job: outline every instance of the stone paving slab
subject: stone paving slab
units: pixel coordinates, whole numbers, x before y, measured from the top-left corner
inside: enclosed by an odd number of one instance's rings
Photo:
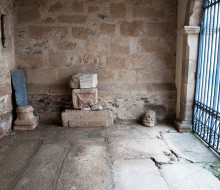
[[[63,128],[63,130],[58,134],[57,139],[63,139],[73,141],[71,140],[77,139],[94,138],[100,138],[101,136],[101,131],[104,129],[103,128],[98,128],[100,127],[96,128]]]
[[[126,159],[143,158],[154,158],[157,162],[162,163],[167,163],[171,161],[175,161],[175,155],[174,155],[170,152],[169,147],[162,139],[149,139],[151,138],[144,139],[140,139],[120,138],[110,138],[109,141],[109,145],[110,153],[113,159],[117,159],[122,158]]]
[[[194,134],[190,133],[167,133],[163,135],[164,140],[167,142],[172,150],[181,157],[191,161],[194,162],[212,162],[219,161],[219,160],[214,153],[210,152],[212,151],[207,147],[205,145],[202,141],[197,138]]]
[[[1,158],[0,163],[0,189],[3,190],[7,190],[11,189],[16,182],[18,180],[19,176],[25,168],[31,158],[33,157],[39,146],[39,141],[27,140],[25,141],[21,141],[16,143],[11,149],[7,151],[5,155]]]
[[[169,126],[163,125],[148,128],[137,124],[126,123],[122,122],[110,127],[94,128],[68,128],[46,125],[40,126],[33,131],[25,132],[13,132],[11,136],[5,137],[0,140],[0,190],[9,190],[13,189],[18,190],[39,190],[60,190],[71,189],[82,190],[93,189],[97,190],[130,189],[150,189],[158,188],[158,190],[168,189],[167,182],[170,190],[195,189],[194,184],[190,184],[193,180],[198,184],[200,180],[205,188],[209,182],[220,187],[215,176],[220,176],[219,170],[220,160],[192,134],[188,133],[179,134]],[[212,189],[216,190],[215,185],[206,190]],[[189,179],[190,174],[194,180]]]
[[[150,127],[146,127],[139,125],[118,124],[111,127],[106,128],[102,131],[101,135],[104,137],[109,138],[139,138],[137,139],[144,138],[158,138],[160,137],[160,133],[159,132],[154,129],[156,128]]]
[[[165,181],[161,175],[158,169],[153,161],[149,159],[137,160],[139,159],[135,159],[131,160],[119,160],[115,161],[113,165],[114,183],[114,189],[117,190],[169,190],[169,189]]]
[[[56,185],[56,182],[66,154],[67,154],[68,144],[66,141],[59,141],[55,140],[57,141],[47,141],[42,144],[39,150],[32,161],[29,166],[16,185],[14,190],[53,190]]]
[[[161,172],[168,185],[170,190],[219,190],[220,188],[220,181],[210,172],[201,167],[200,167],[195,164],[187,163],[183,164],[173,164],[163,165],[161,168]]]
[[[38,130],[30,131],[21,131],[23,132],[19,131],[13,132],[13,136],[9,137],[11,138],[20,139],[31,139],[40,140],[55,139],[57,134],[58,134],[58,131],[54,129],[50,130],[46,129],[42,130]]]
[[[104,139],[100,139],[85,139],[75,140],[74,143],[71,147],[68,155],[64,163],[58,183],[57,190],[79,190],[77,189],[84,190],[106,190],[110,188],[110,174],[107,162],[106,147]]]

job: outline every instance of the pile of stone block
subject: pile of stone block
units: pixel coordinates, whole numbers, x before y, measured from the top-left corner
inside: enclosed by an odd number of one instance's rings
[[[66,127],[94,127],[109,126],[113,124],[113,119],[112,112],[107,110],[103,110],[101,105],[98,104],[98,92],[97,85],[98,83],[97,74],[93,73],[80,73],[76,74],[70,75],[69,86],[72,90],[72,94],[73,110],[65,110],[62,114],[62,118],[63,126]]]

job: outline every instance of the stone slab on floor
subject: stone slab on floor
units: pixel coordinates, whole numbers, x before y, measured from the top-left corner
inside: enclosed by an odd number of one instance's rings
[[[53,190],[56,185],[56,182],[59,175],[59,171],[61,170],[62,164],[66,156],[69,145],[66,141],[58,141],[48,140],[43,143],[27,169],[22,176],[15,187],[14,190],[32,190],[30,189],[39,190]]]
[[[161,175],[158,169],[153,161],[149,159],[144,159],[140,160],[138,159],[134,159],[132,160],[118,160],[114,162],[113,166],[114,180],[114,184],[115,190],[169,190],[169,189],[165,181]]]
[[[14,184],[15,185],[18,179],[28,163],[29,163],[29,160],[33,157],[39,146],[39,141],[29,140],[24,140],[26,141],[21,141],[16,143],[11,149],[7,150],[7,151],[0,160],[0,189],[5,190],[12,189]]]
[[[168,134],[163,134],[163,136],[164,140],[168,143],[170,147],[179,157],[184,158],[193,162],[212,162],[219,161],[219,160],[215,154],[211,152],[211,150],[199,139],[193,134],[191,133],[166,133]]]
[[[120,124],[115,124],[111,127],[105,128],[106,129],[102,130],[101,135],[106,138],[136,138],[140,139],[151,138],[151,139],[156,138],[160,138],[160,133],[152,127],[145,127],[141,125],[135,124],[130,125],[132,124],[118,123]]]
[[[110,185],[109,170],[107,162],[107,153],[106,146],[104,138],[97,138],[95,139],[80,139],[74,141],[70,148],[69,153],[63,165],[63,169],[62,169],[60,177],[58,181],[57,190],[101,190],[110,189]]]
[[[189,163],[180,163],[182,164],[163,165],[161,168],[161,172],[168,185],[170,190],[219,190],[220,188],[220,181],[210,172],[199,166],[195,164]]]
[[[113,160],[122,159],[120,158],[127,159],[132,159],[137,158],[141,159],[146,158],[151,158],[155,159],[158,163],[168,163],[172,161],[177,161],[177,158],[170,151],[169,146],[161,139],[156,138],[154,139],[147,138],[145,139],[141,139],[121,138],[110,138],[109,140],[108,138],[110,154],[113,159]]]
[[[113,125],[113,116],[111,111],[104,110],[96,111],[75,110],[65,110],[65,112],[62,112],[62,122],[64,127],[105,127]]]

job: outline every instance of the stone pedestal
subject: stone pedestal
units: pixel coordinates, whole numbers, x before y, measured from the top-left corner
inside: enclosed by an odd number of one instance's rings
[[[17,118],[15,122],[14,123],[14,130],[32,130],[37,127],[38,123],[38,117],[34,116],[33,113],[34,110],[32,106],[28,105],[26,106],[21,106],[16,108]]]
[[[62,113],[62,118],[63,126],[66,127],[105,127],[113,125],[113,116],[111,111],[104,110],[96,111],[92,111],[74,110],[64,110],[66,111]]]
[[[97,88],[92,88],[94,89],[74,89],[72,90],[72,94],[73,108],[79,110],[79,109],[88,108],[93,106],[98,103],[98,92]]]

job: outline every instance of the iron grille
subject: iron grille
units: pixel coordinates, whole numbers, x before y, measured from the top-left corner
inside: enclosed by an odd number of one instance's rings
[[[200,33],[199,48],[198,57],[197,74],[195,96],[193,118],[193,131],[200,137],[215,151],[220,155],[220,0],[204,0],[204,6],[203,13],[200,28]]]

